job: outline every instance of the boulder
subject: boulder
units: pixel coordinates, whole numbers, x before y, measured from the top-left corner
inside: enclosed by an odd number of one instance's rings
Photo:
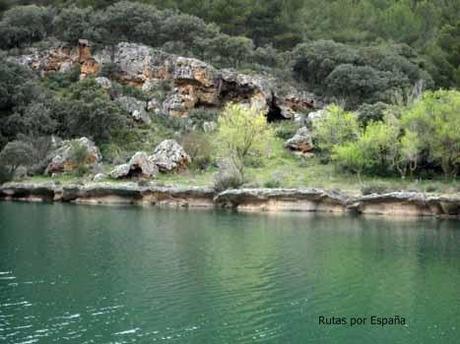
[[[161,104],[154,98],[147,102],[147,111],[151,112],[155,114],[160,114],[161,112]]]
[[[75,151],[79,146],[86,151],[86,157],[84,158],[84,162],[87,166],[92,167],[99,163],[102,158],[98,147],[89,139],[85,137],[79,138],[81,139],[66,140],[54,143],[56,147],[48,157],[49,161],[48,165],[45,171],[45,173],[50,175],[65,172],[72,172],[78,167],[75,158]]]
[[[309,113],[307,118],[310,123],[311,123],[320,119],[323,117],[324,117],[326,110],[324,109],[322,109],[317,111],[311,112]]]
[[[122,164],[115,166],[115,167],[110,173],[110,177],[114,179],[118,179],[125,178],[129,177],[130,168],[130,164],[128,163],[124,164]]]
[[[96,182],[105,180],[107,177],[107,175],[103,173],[98,173],[93,177],[93,181],[95,181]]]
[[[158,173],[158,169],[145,152],[136,152],[131,158],[127,164],[122,164],[117,166],[110,172],[110,176],[115,179],[127,178],[132,177],[138,177],[147,178],[154,177]]]
[[[295,152],[304,153],[310,152],[313,148],[313,144],[311,134],[307,127],[302,127],[297,130],[296,134],[285,142],[285,147]]]
[[[111,80],[106,77],[99,77],[95,78],[96,83],[100,85],[103,89],[107,90],[111,89],[112,85]]]
[[[165,172],[178,171],[186,168],[191,161],[190,157],[180,145],[174,140],[169,139],[161,142],[155,149],[153,154],[149,159],[158,167],[160,171]]]
[[[137,121],[142,122],[146,124],[150,124],[151,122],[150,116],[146,110],[146,102],[137,99],[132,97],[123,96],[116,99],[117,103],[126,111]]]

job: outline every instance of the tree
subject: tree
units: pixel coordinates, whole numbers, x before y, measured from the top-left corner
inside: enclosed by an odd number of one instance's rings
[[[109,95],[91,78],[87,78],[71,86],[69,93],[64,98],[57,101],[53,110],[53,116],[59,122],[58,134],[64,137],[79,137],[84,136],[92,138],[97,144],[106,141],[110,138],[113,131],[119,128],[127,123],[127,119],[118,105],[110,100]]]
[[[58,15],[54,19],[54,30],[56,37],[64,41],[72,44],[76,44],[80,38],[89,38],[91,29],[89,27],[92,10],[91,8],[78,8],[74,6],[70,6],[72,7],[62,9]]]
[[[216,140],[217,145],[222,155],[231,159],[242,175],[243,173],[245,161],[250,154],[260,156],[264,154],[268,145],[273,138],[273,132],[266,119],[262,113],[255,110],[239,104],[228,104],[225,108],[218,120],[218,128]]]
[[[361,181],[361,175],[363,171],[367,166],[368,161],[362,148],[358,142],[347,142],[346,144],[334,146],[332,155],[332,159],[336,164],[340,168],[350,171],[357,174],[359,180]]]
[[[408,171],[411,177],[418,167],[418,162],[420,158],[420,140],[417,133],[407,130],[401,139],[399,143],[399,153],[395,158],[394,166],[398,171],[403,179],[406,176]]]
[[[0,111],[10,111],[14,108],[28,104],[30,100],[34,99],[37,95],[36,86],[34,82],[35,78],[34,74],[30,70],[23,66],[7,61],[6,59],[0,58]]]
[[[12,141],[7,144],[0,153],[0,164],[5,167],[9,169],[9,172],[12,176],[19,166],[29,166],[36,160],[34,159],[35,153],[33,147],[27,143],[21,141]]]
[[[26,6],[19,6],[11,8],[5,12],[0,23],[0,47],[3,49],[7,49],[15,47],[21,47],[30,43],[42,40],[51,30],[49,23],[51,22],[51,12],[48,8],[31,5]]]
[[[388,72],[379,71],[369,66],[356,66],[349,64],[342,64],[335,68],[328,76],[325,81],[328,94],[332,96],[340,96],[348,100],[351,105],[356,105],[363,102],[373,103],[379,100],[389,100],[384,98],[384,92],[390,88],[392,80],[393,74]]]
[[[371,174],[383,174],[387,171],[391,171],[396,157],[399,151],[398,139],[399,133],[399,127],[394,119],[387,118],[384,122],[371,122],[360,135],[358,139],[352,142],[346,142],[343,144],[339,144],[333,147],[333,151],[332,160],[336,162],[339,167],[357,173],[358,177],[364,172]]]
[[[420,141],[421,149],[425,150],[431,159],[441,167],[446,177],[450,176],[455,177],[459,171],[460,165],[460,123],[459,119],[460,107],[460,92],[455,90],[441,90],[433,92],[426,92],[420,101],[408,107],[402,115],[401,120],[403,127],[408,131],[416,133]]]
[[[314,138],[318,147],[324,155],[328,158],[332,152],[334,146],[357,140],[359,136],[360,132],[359,124],[356,115],[353,113],[347,112],[337,105],[329,105],[326,109],[324,116],[318,119],[313,122],[313,128]]]

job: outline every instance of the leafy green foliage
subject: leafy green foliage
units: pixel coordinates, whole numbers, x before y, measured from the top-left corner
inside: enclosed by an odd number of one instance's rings
[[[228,189],[236,189],[240,187],[244,182],[243,174],[240,167],[235,165],[234,161],[230,159],[225,159],[220,162],[218,172],[215,178],[214,185],[215,190],[219,192]]]
[[[72,44],[76,44],[80,38],[87,38],[92,35],[90,23],[92,10],[89,8],[79,8],[72,6],[67,8],[63,8],[55,18],[53,24],[56,37]]]
[[[266,153],[269,144],[273,138],[273,130],[268,124],[264,115],[242,105],[238,104],[228,104],[218,119],[218,127],[216,143],[222,155],[231,159],[233,163],[239,170],[242,175],[243,173],[244,165],[251,154],[260,157]]]
[[[460,167],[460,123],[459,119],[460,107],[460,92],[452,90],[448,91],[441,90],[434,92],[428,92],[424,94],[422,100],[409,107],[402,115],[401,119],[403,127],[410,132],[417,134],[419,140],[420,148],[428,153],[430,159],[434,162],[440,165],[446,176],[456,176]]]
[[[11,141],[6,145],[0,153],[0,164],[8,169],[11,174],[14,174],[17,168],[21,166],[30,166],[34,161],[34,148],[29,144],[25,142],[19,141]]]
[[[398,145],[399,127],[390,120],[383,122],[371,122],[366,128],[356,141],[335,146],[334,149],[333,159],[341,168],[349,170],[358,174],[358,177],[364,170],[367,174],[380,175],[384,175],[387,173],[391,173],[395,159],[398,153]]]
[[[368,48],[358,48],[348,45],[331,41],[320,41],[298,45],[293,52],[294,62],[293,68],[295,77],[318,92],[345,99],[348,107],[354,107],[361,103],[390,102],[394,93],[404,94],[416,83],[422,80],[425,87],[431,87],[433,82],[431,77],[417,65],[417,61],[412,61],[414,52],[402,46],[383,46]]]
[[[205,170],[210,164],[212,160],[212,147],[207,135],[202,133],[194,132],[188,132],[183,136],[179,142],[184,149],[188,153],[192,160],[191,168],[199,170]]]
[[[97,144],[106,141],[110,138],[113,131],[123,125],[127,125],[127,117],[123,115],[122,111],[115,103],[111,101],[108,95],[94,80],[89,78],[81,81],[71,86],[67,94],[56,102],[54,110],[54,115],[57,119],[59,123],[58,133],[65,137],[77,137],[86,136],[92,138]]]
[[[76,175],[80,177],[84,175],[88,172],[88,168],[86,163],[88,159],[88,154],[87,147],[84,145],[78,142],[77,142],[72,145],[71,150],[70,156],[76,167],[75,170]]]
[[[357,117],[354,113],[347,112],[337,105],[331,105],[326,110],[324,116],[314,121],[313,124],[314,139],[318,147],[324,155],[328,156],[332,153],[334,146],[344,144],[355,140],[359,137],[360,131],[359,125]]]
[[[45,38],[51,29],[49,24],[51,21],[52,15],[50,9],[45,7],[41,7],[33,5],[23,6],[14,7],[5,12],[0,23],[0,48],[5,49],[16,47],[22,47]]]
[[[382,121],[384,117],[385,112],[389,107],[386,103],[378,102],[374,104],[362,104],[357,110],[358,115],[358,119],[361,125],[365,127],[369,123],[373,121]]]

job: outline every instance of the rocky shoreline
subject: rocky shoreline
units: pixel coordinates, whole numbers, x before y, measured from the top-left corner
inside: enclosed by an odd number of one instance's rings
[[[71,184],[67,185],[60,185],[52,183],[7,183],[0,187],[0,200],[59,202],[65,202],[83,204],[122,204],[145,205],[181,208],[205,208],[212,209],[219,208],[255,212],[278,212],[282,211],[368,214],[396,216],[447,216],[460,217],[460,195],[454,195],[444,196],[410,192],[397,192],[359,196],[313,188],[281,189],[260,188],[256,189],[234,189],[218,192],[208,187],[141,186],[135,183],[121,183],[117,184],[100,182],[84,185]]]

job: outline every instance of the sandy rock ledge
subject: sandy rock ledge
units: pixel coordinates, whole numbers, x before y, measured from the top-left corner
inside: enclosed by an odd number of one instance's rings
[[[254,212],[277,212],[284,211],[341,213],[386,215],[395,216],[447,216],[460,217],[460,196],[456,195],[446,196],[430,195],[421,193],[399,192],[354,197],[341,193],[312,188],[286,189],[232,189],[217,193],[211,188],[202,187],[148,186],[140,186],[135,183],[93,183],[85,185],[59,185],[52,183],[7,183],[0,187],[0,200],[67,202],[89,204],[125,204],[152,205],[170,207],[203,208],[220,208]]]

